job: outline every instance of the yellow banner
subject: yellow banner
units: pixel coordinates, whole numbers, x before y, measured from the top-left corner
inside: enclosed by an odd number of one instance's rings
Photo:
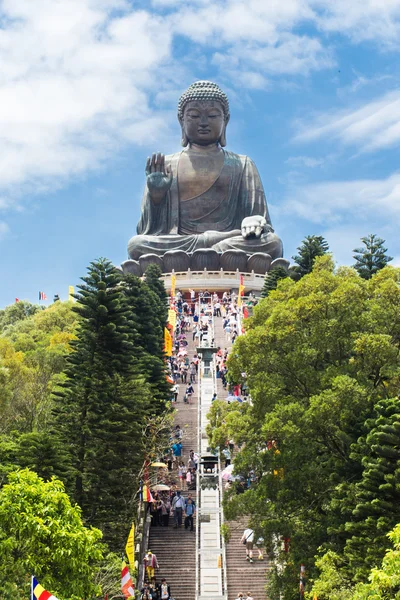
[[[175,296],[176,278],[175,274],[172,274],[171,279],[171,297],[173,297]]]
[[[135,530],[134,525],[133,523],[129,534],[128,537],[125,549],[126,553],[131,569],[134,569],[134,532]]]
[[[242,298],[244,294],[245,285],[244,284],[244,279],[243,275],[240,275],[240,282],[238,296],[238,301],[237,303],[239,307],[242,305]]]
[[[69,286],[68,296],[68,300],[70,301],[74,301],[74,296],[73,298],[74,290],[74,286]]]
[[[164,328],[164,350],[167,356],[172,356],[173,343],[171,334],[170,333],[167,328]]]
[[[176,323],[176,311],[173,309],[169,309],[168,312],[168,322],[173,328],[175,331]]]

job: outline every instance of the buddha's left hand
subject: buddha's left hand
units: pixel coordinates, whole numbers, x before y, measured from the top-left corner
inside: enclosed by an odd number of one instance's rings
[[[252,237],[259,238],[263,232],[267,230],[267,224],[266,219],[262,216],[255,215],[244,218],[241,225],[241,230],[243,238],[247,239]]]

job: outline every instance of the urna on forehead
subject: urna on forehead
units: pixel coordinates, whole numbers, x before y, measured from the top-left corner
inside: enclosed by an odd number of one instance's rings
[[[180,97],[178,105],[178,117],[181,121],[183,117],[184,109],[189,102],[197,101],[199,102],[214,101],[219,103],[223,110],[225,119],[229,118],[229,101],[227,96],[216,83],[208,81],[197,81],[190,86]]]

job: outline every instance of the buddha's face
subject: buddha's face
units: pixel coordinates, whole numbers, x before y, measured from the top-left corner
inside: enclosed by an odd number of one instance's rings
[[[201,145],[207,145],[217,143],[220,139],[226,124],[222,105],[217,101],[206,100],[208,101],[191,101],[187,103],[184,110],[182,123],[181,124],[187,137],[189,142]]]

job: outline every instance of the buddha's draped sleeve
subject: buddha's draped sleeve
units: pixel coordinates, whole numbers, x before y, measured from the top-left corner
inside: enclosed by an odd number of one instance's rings
[[[244,164],[239,192],[239,204],[242,210],[242,218],[259,215],[265,217],[268,224],[272,226],[265,195],[262,183],[255,163],[248,156],[241,156],[242,164]]]
[[[142,201],[141,212],[141,217],[137,227],[137,233],[140,235],[160,235],[173,233],[177,233],[179,215],[177,173],[178,161],[181,153],[177,153],[165,157],[165,165],[171,169],[173,177],[171,188],[159,204],[155,204],[152,200],[146,185]]]

